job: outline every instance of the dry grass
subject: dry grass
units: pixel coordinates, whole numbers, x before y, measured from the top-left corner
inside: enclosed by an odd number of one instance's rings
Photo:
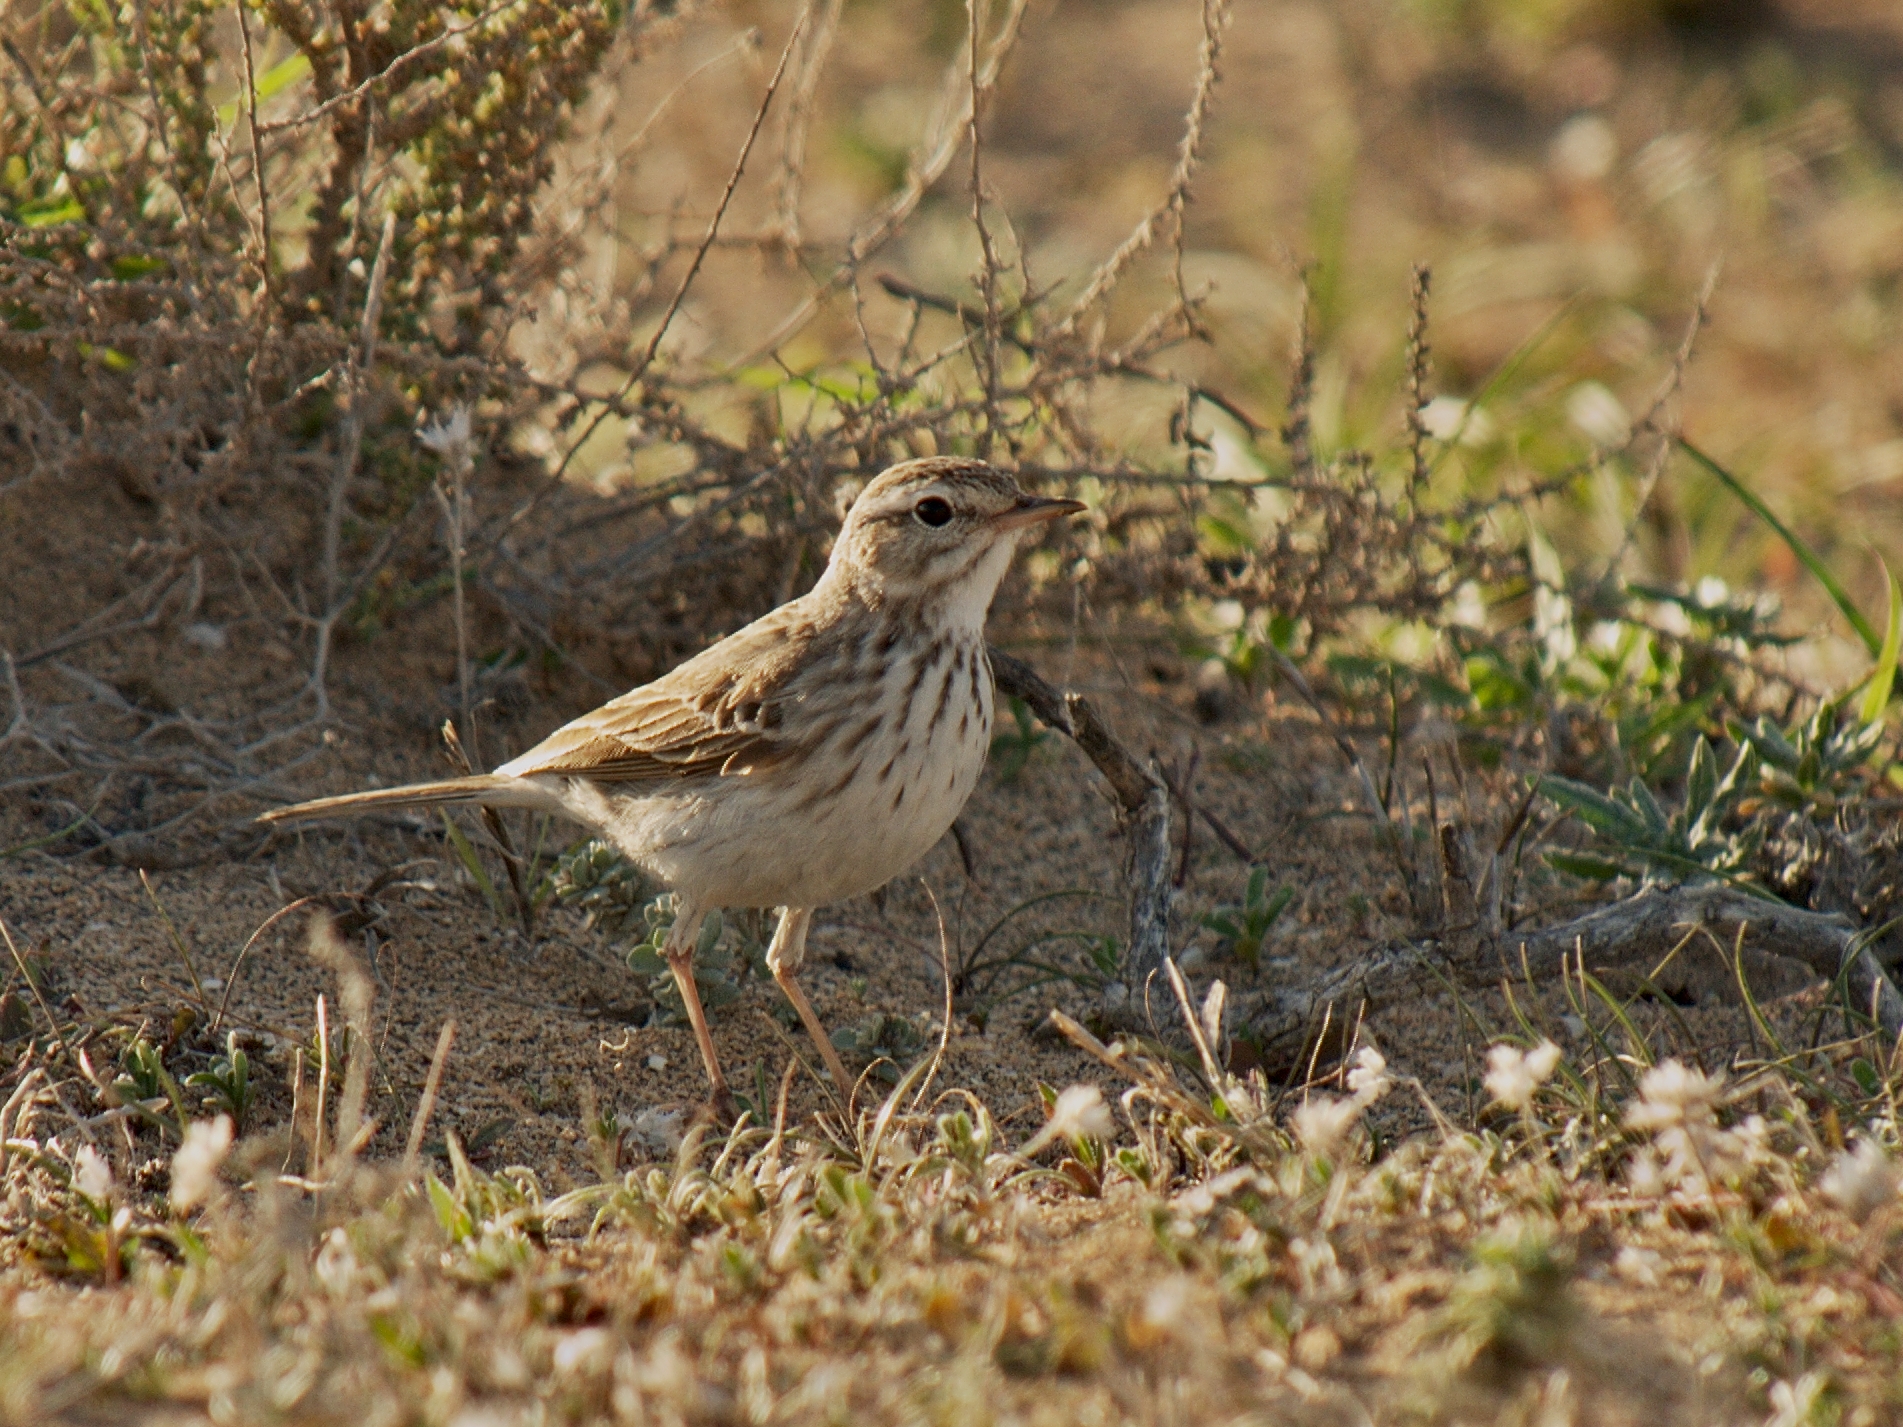
[[[1361,1119],[1387,1096],[1414,1094],[1365,1048],[1336,1088],[1283,1097],[1207,1062],[1199,1077],[1137,1048],[1094,1048],[1131,1087],[1113,1102],[1092,1086],[1066,1091],[1036,1137],[1013,1136],[966,1094],[930,1090],[935,1057],[852,1118],[788,1124],[783,1096],[770,1128],[748,1120],[726,1135],[589,1121],[598,1174],[558,1195],[531,1168],[477,1169],[453,1137],[426,1168],[361,1163],[352,1151],[370,1052],[355,1034],[344,1065],[313,1065],[290,1124],[224,1145],[192,1111],[173,1084],[145,1102],[122,1080],[119,1111],[69,1118],[84,1049],[56,1041],[18,1083],[6,1109],[9,1244],[0,1399],[8,1421],[621,1421],[1125,1421],[1880,1422],[1894,1410],[1899,1202],[1892,1109],[1880,1109],[1848,1152],[1832,1147],[1837,1125],[1771,1068],[1732,1085],[1666,1061],[1622,1094],[1615,1062],[1496,1049],[1486,1088],[1499,1109],[1482,1127],[1371,1141]],[[369,1024],[364,974],[344,957],[339,999],[353,1028]],[[651,1160],[620,1171],[630,1130]]]

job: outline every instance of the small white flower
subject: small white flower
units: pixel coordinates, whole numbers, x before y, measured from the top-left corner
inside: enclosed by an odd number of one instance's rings
[[[175,1210],[186,1211],[208,1200],[215,1191],[217,1171],[232,1144],[233,1126],[230,1116],[220,1115],[215,1120],[194,1122],[187,1127],[183,1143],[172,1159],[170,1201]]]
[[[1605,179],[1611,172],[1619,156],[1617,136],[1609,123],[1598,114],[1589,113],[1576,116],[1561,127],[1549,146],[1548,161],[1554,172],[1563,179],[1574,184],[1592,183]]]
[[[1675,1060],[1668,1060],[1648,1071],[1640,1082],[1640,1102],[1627,1108],[1624,1118],[1628,1127],[1651,1132],[1654,1150],[1663,1156],[1662,1166],[1653,1161],[1650,1174],[1628,1176],[1638,1193],[1661,1192],[1666,1186],[1697,1195],[1708,1194],[1718,1184],[1735,1179],[1764,1156],[1767,1128],[1760,1117],[1748,1117],[1735,1131],[1719,1127],[1715,1111],[1722,1097],[1724,1076],[1708,1076]],[[1642,1188],[1641,1179],[1656,1180],[1657,1189]]]
[[[1510,1110],[1523,1111],[1531,1102],[1534,1092],[1550,1078],[1558,1064],[1561,1053],[1559,1047],[1549,1040],[1544,1040],[1531,1051],[1523,1052],[1511,1045],[1501,1044],[1490,1047],[1487,1058],[1489,1069],[1484,1079],[1485,1088],[1495,1101]]]
[[[1614,1271],[1627,1281],[1646,1287],[1656,1287],[1660,1281],[1660,1272],[1664,1265],[1663,1257],[1658,1252],[1632,1245],[1622,1247],[1613,1264]]]
[[[1482,409],[1472,406],[1462,399],[1441,394],[1431,399],[1419,410],[1421,428],[1437,441],[1448,442],[1458,436],[1462,444],[1469,447],[1484,445],[1494,435],[1496,427],[1491,417]]]
[[[1181,1335],[1187,1327],[1193,1288],[1192,1280],[1184,1273],[1160,1281],[1147,1292],[1134,1315],[1141,1336],[1159,1340]]]
[[[612,1343],[610,1335],[602,1328],[588,1327],[564,1335],[556,1342],[551,1355],[553,1368],[558,1372],[565,1373],[573,1371],[605,1353]]]
[[[1059,1138],[1073,1143],[1084,1138],[1108,1140],[1115,1136],[1115,1122],[1100,1090],[1097,1086],[1080,1084],[1068,1087],[1059,1094],[1044,1127],[1017,1152],[1027,1158]]]
[[[1865,1222],[1875,1210],[1896,1197],[1899,1181],[1899,1169],[1881,1145],[1872,1139],[1863,1138],[1853,1148],[1839,1154],[1819,1182],[1822,1191],[1841,1206],[1858,1223]]]
[[[75,1183],[77,1188],[91,1200],[104,1201],[111,1197],[115,1189],[114,1176],[109,1162],[91,1145],[80,1146],[77,1153]]]
[[[1822,1372],[1810,1372],[1793,1382],[1774,1382],[1767,1395],[1773,1411],[1764,1427],[1801,1427],[1816,1420],[1828,1385],[1828,1375]]]
[[[1048,1127],[1054,1134],[1069,1140],[1082,1138],[1107,1139],[1114,1135],[1115,1123],[1100,1088],[1094,1085],[1072,1085],[1059,1094]]]
[[[1656,1156],[1648,1149],[1642,1148],[1634,1153],[1628,1162],[1627,1173],[1627,1182],[1634,1194],[1642,1198],[1657,1198],[1662,1196],[1669,1187],[1660,1168]]]
[[[313,1262],[313,1273],[319,1284],[336,1297],[346,1297],[358,1282],[359,1265],[344,1228],[338,1227],[329,1231]]]
[[[1365,1108],[1386,1095],[1393,1084],[1387,1072],[1387,1063],[1381,1053],[1372,1046],[1364,1046],[1356,1054],[1353,1067],[1347,1075],[1347,1085],[1356,1103]]]
[[[1568,418],[1575,427],[1602,448],[1616,448],[1625,445],[1632,433],[1631,418],[1617,396],[1601,383],[1588,381],[1577,386],[1567,395],[1565,405]]]
[[[1657,1129],[1682,1124],[1709,1121],[1723,1085],[1724,1076],[1708,1077],[1701,1071],[1687,1067],[1675,1059],[1669,1059],[1647,1071],[1640,1081],[1640,1103],[1627,1109],[1625,1119],[1627,1124],[1637,1129]]]
[[[449,459],[466,453],[472,434],[471,418],[467,407],[460,405],[451,409],[447,416],[420,431],[417,438],[419,442],[439,455]]]
[[[1364,1106],[1356,1100],[1318,1094],[1313,1096],[1293,1113],[1291,1122],[1296,1135],[1312,1155],[1325,1156],[1331,1153],[1361,1116]]]

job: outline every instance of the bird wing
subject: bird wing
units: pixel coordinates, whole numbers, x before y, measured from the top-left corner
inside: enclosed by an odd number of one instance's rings
[[[813,634],[812,619],[796,600],[714,645],[660,679],[640,687],[563,726],[540,743],[496,771],[516,776],[567,775],[616,782],[662,781],[701,776],[734,776],[760,771],[790,751],[783,717],[798,691],[791,687],[806,665]]]

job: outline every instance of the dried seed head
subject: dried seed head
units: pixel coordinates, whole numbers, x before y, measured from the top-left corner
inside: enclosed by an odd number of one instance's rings
[[[79,1148],[76,1158],[75,1186],[91,1200],[104,1201],[112,1197],[116,1186],[110,1164],[98,1150],[88,1144]]]
[[[184,1139],[172,1162],[170,1200],[174,1209],[183,1212],[209,1200],[216,1188],[216,1174],[232,1143],[233,1125],[229,1116],[219,1115],[215,1120],[194,1122],[187,1127]]]
[[[1485,1087],[1496,1102],[1513,1111],[1524,1110],[1531,1102],[1533,1094],[1552,1075],[1562,1053],[1557,1045],[1549,1040],[1542,1042],[1531,1051],[1523,1052],[1516,1047],[1504,1044],[1492,1046],[1488,1052],[1489,1069],[1484,1080]]]
[[[1862,1223],[1879,1208],[1896,1199],[1900,1177],[1898,1167],[1883,1147],[1873,1139],[1865,1138],[1837,1156],[1819,1182],[1819,1187],[1857,1222]]]

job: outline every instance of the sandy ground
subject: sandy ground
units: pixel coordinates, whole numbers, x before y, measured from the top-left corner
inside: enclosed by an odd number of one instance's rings
[[[382,1126],[372,1152],[400,1151],[441,1026],[458,1026],[436,1117],[492,1163],[525,1163],[558,1180],[590,1171],[582,1113],[589,1098],[627,1127],[696,1108],[705,1080],[690,1034],[653,1017],[646,982],[624,966],[625,944],[588,927],[571,907],[550,906],[527,937],[511,915],[496,917],[431,819],[398,813],[257,841],[240,855],[164,871],[99,865],[62,843],[0,861],[0,915],[71,1014],[100,1024],[141,1024],[152,1041],[176,1045],[188,1071],[238,1029],[254,1057],[262,1126],[289,1114],[294,1046],[311,1044],[317,997],[326,995],[332,1027],[342,1024],[336,979],[307,952],[311,917],[333,914],[374,980],[372,1113]],[[1012,779],[993,767],[963,817],[971,872],[950,837],[881,894],[826,908],[815,925],[805,983],[828,1026],[854,1025],[881,1011],[911,1018],[926,1048],[945,1024],[941,963],[1014,952],[1071,974],[1014,994],[957,998],[938,1086],[975,1093],[999,1115],[1037,1123],[1036,1085],[1095,1078],[1092,1064],[1040,1028],[1053,1006],[1084,1017],[1094,1004],[1085,939],[1125,932],[1124,847],[1108,795],[1081,752],[1051,736]],[[1256,984],[1306,979],[1403,930],[1407,918],[1397,881],[1333,749],[1308,715],[1268,705],[1214,727],[1198,726],[1157,688],[1147,695],[1100,692],[1129,741],[1177,756],[1198,747],[1196,796],[1297,893],[1255,969],[1215,955],[1201,912],[1241,898],[1249,868],[1200,826],[1189,850],[1175,940],[1201,986],[1220,976],[1240,994]],[[1455,1119],[1471,1119],[1488,1032],[1511,1028],[1498,997],[1447,995],[1373,1009],[1363,1033]],[[380,717],[357,702],[307,785],[314,794],[431,775],[438,757],[425,719]],[[791,1055],[813,1056],[772,984],[752,975],[713,1026],[724,1063],[737,1088],[776,1087]],[[1745,1043],[1741,1019],[1714,995],[1708,1003],[1635,1010],[1668,1039],[1690,1033],[1708,1049]],[[61,810],[17,800],[4,816],[7,846],[44,833]],[[561,715],[538,699],[490,737],[514,747]],[[1389,1130],[1419,1127],[1428,1115],[1419,1097],[1392,1104]],[[793,1082],[796,1114],[817,1107],[818,1090],[804,1077]],[[1565,1005],[1549,989],[1548,1021],[1563,1038]],[[579,831],[556,827],[547,834],[553,847]],[[1038,978],[1018,968],[1002,989]]]

